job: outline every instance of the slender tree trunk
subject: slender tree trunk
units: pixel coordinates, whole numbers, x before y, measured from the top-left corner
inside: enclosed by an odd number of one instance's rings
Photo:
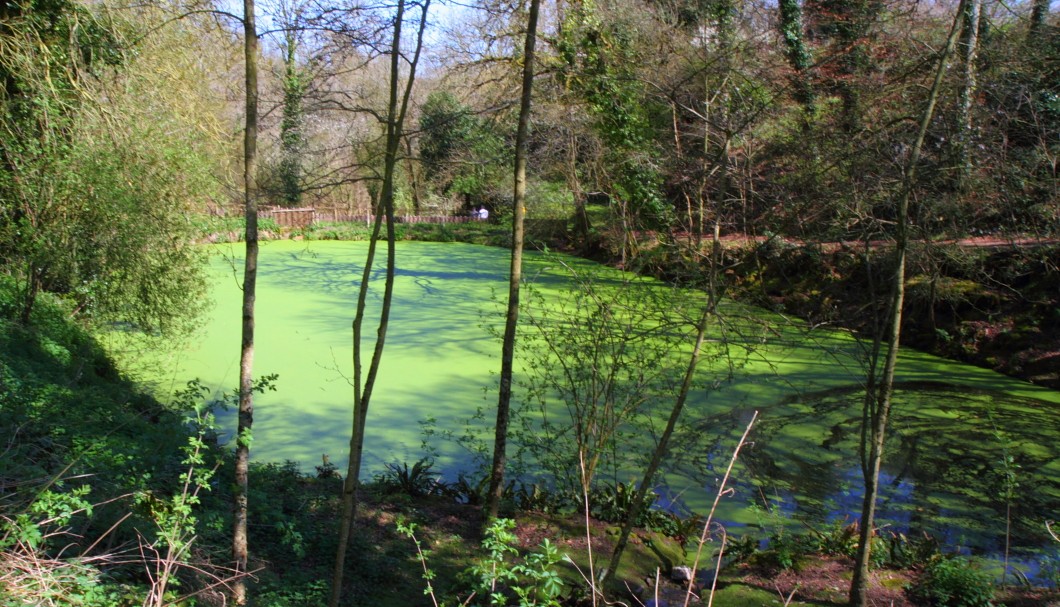
[[[383,181],[378,206],[382,207],[382,214],[376,209],[376,220],[359,289],[356,314],[352,324],[353,342],[354,407],[347,474],[343,484],[342,505],[338,543],[334,565],[329,607],[337,607],[341,599],[346,555],[357,508],[357,495],[365,432],[365,423],[384,348],[393,294],[395,267],[394,200],[394,177],[403,127],[422,47],[430,0],[424,0],[415,49],[399,105],[399,98],[402,27],[405,10],[405,0],[398,1],[393,31],[390,72],[390,92],[387,115],[386,150]],[[387,226],[387,255],[384,291],[373,354],[362,386],[362,329],[376,247],[384,214]]]
[[[716,281],[717,271],[720,266],[720,224],[715,223],[712,258],[712,265],[706,301],[697,326],[695,342],[678,395],[664,430],[653,452],[651,459],[640,484],[635,491],[631,509],[627,514],[614,548],[608,566],[600,580],[600,585],[618,570],[630,533],[641,513],[647,492],[653,485],[655,475],[669,447],[669,443],[688,397],[700,358],[709,320],[717,310],[716,289]]]
[[[506,449],[510,410],[515,343],[519,312],[526,188],[526,171],[528,151],[528,132],[531,107],[536,34],[540,0],[531,0],[524,44],[522,89],[519,119],[516,136],[516,146],[512,230],[513,236],[509,282],[509,293],[505,329],[502,346],[502,359],[493,456],[486,512],[487,523],[497,517],[503,492],[506,461]]]
[[[21,309],[19,315],[19,322],[22,326],[27,327],[31,324],[31,319],[36,300],[41,289],[42,278],[40,270],[32,262],[28,264],[26,291],[22,299]]]
[[[239,403],[235,458],[235,476],[233,534],[233,555],[236,577],[233,587],[233,603],[243,606],[246,602],[245,577],[248,559],[247,518],[249,452],[253,419],[253,370],[256,283],[258,248],[257,202],[255,178],[256,162],[258,87],[257,63],[258,41],[256,30],[254,0],[244,0],[245,78],[244,184],[245,228],[245,260],[243,289]]]
[[[863,426],[862,457],[862,469],[865,485],[859,535],[859,542],[850,594],[850,604],[854,607],[866,607],[869,578],[869,568],[881,463],[892,401],[895,370],[898,356],[904,298],[906,257],[908,245],[908,207],[916,181],[916,168],[928,127],[933,116],[948,58],[954,47],[968,0],[963,0],[954,19],[946,45],[939,58],[938,66],[926,106],[922,114],[918,132],[909,156],[896,210],[895,261],[888,312],[886,339],[888,343],[883,371],[877,383],[871,370],[867,387],[863,424],[871,426],[867,438]],[[874,358],[879,349],[874,347]]]
[[[566,180],[574,202],[574,233],[576,242],[581,243],[583,247],[587,244],[591,225],[586,206],[586,195],[581,186],[581,182],[578,173],[578,138],[572,125],[569,132],[566,168]],[[570,125],[574,124],[572,117]]]
[[[421,186],[416,162],[413,156],[413,150],[411,138],[404,137],[406,170],[408,174],[409,184],[413,208],[413,214],[417,216],[421,215],[421,203],[420,192]]]

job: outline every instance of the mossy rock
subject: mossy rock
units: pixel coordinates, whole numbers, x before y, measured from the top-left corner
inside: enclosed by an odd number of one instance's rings
[[[665,574],[669,574],[673,567],[681,565],[692,565],[690,556],[680,543],[657,532],[648,530],[637,533],[644,544],[659,560],[659,566]]]

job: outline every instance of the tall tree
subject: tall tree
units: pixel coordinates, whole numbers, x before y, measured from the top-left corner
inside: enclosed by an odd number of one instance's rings
[[[645,84],[637,75],[637,65],[645,60],[642,46],[637,43],[637,25],[619,15],[606,14],[601,5],[588,0],[571,4],[560,18],[555,44],[562,84],[585,104],[594,121],[594,126],[604,144],[604,164],[609,174],[602,184],[614,204],[624,237],[621,262],[626,264],[636,242],[627,236],[640,226],[658,228],[670,224],[672,214],[661,194],[662,177],[653,138],[652,117],[644,94]]]
[[[866,607],[868,603],[869,568],[880,472],[894,389],[894,379],[899,349],[905,288],[906,258],[909,240],[909,206],[917,181],[917,168],[926,134],[930,125],[941,89],[947,61],[954,48],[968,2],[973,0],[962,0],[953,21],[947,41],[939,55],[934,81],[920,119],[918,130],[912,144],[895,205],[895,228],[894,265],[891,280],[885,333],[877,333],[873,344],[866,383],[866,391],[863,403],[860,449],[862,473],[865,485],[859,531],[859,540],[849,598],[852,607]],[[879,355],[886,342],[886,356],[879,374]]]
[[[523,55],[522,90],[516,140],[512,226],[512,242],[508,300],[505,329],[502,345],[502,364],[495,431],[494,447],[486,512],[488,521],[497,517],[503,491],[506,462],[506,450],[510,412],[515,344],[519,313],[526,191],[526,174],[528,151],[528,137],[533,85],[536,37],[540,0],[532,0],[529,9]]]
[[[461,197],[466,210],[495,195],[495,184],[502,181],[499,174],[503,142],[492,130],[489,124],[448,91],[436,91],[429,94],[421,109],[420,118],[420,157],[425,174],[441,194]]]
[[[328,607],[337,607],[341,599],[346,557],[357,508],[357,495],[365,432],[365,423],[385,344],[394,286],[395,262],[394,205],[395,174],[399,160],[398,155],[403,138],[403,127],[423,46],[424,33],[427,25],[430,0],[424,0],[420,7],[417,35],[412,56],[408,58],[402,53],[402,31],[405,20],[406,0],[399,0],[394,14],[390,51],[389,97],[386,113],[385,135],[386,145],[382,184],[376,218],[358,294],[356,313],[352,323],[353,343],[353,377],[354,391],[353,416],[348,467],[343,487],[341,518]],[[363,356],[361,345],[367,301],[376,248],[385,215],[387,239],[386,277],[375,343],[367,374],[362,373]],[[401,89],[402,60],[407,64],[403,93]]]
[[[256,183],[258,104],[258,74],[257,69],[258,39],[255,16],[255,0],[244,0],[245,121],[244,136],[244,165],[245,255],[243,285],[238,419],[236,439],[233,532],[233,555],[236,577],[233,586],[233,603],[243,605],[247,602],[245,580],[248,558],[247,522],[249,457],[253,422],[253,371],[256,285],[258,250],[258,217]]]

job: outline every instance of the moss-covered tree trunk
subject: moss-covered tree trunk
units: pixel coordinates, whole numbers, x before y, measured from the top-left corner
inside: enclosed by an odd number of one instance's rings
[[[977,88],[977,69],[976,62],[978,50],[978,35],[980,23],[982,0],[970,0],[964,3],[963,20],[963,31],[960,45],[963,74],[957,111],[957,134],[955,141],[956,184],[959,190],[967,188],[972,172],[973,127],[972,118],[972,107]]]
[[[1032,9],[1028,31],[1028,44],[1034,46],[1040,44],[1042,36],[1046,23],[1051,3],[1050,0],[1033,0]]]
[[[794,72],[793,81],[794,97],[803,107],[807,117],[813,114],[815,105],[815,93],[808,74],[812,61],[812,56],[806,43],[803,21],[802,7],[798,0],[779,0],[779,25],[787,59]]]

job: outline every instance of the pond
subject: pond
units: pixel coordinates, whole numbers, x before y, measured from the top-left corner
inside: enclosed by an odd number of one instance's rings
[[[857,361],[858,343],[843,331],[808,331],[764,311],[740,308],[740,312],[770,321],[771,330],[755,334],[734,378],[694,393],[659,489],[677,510],[707,511],[738,438],[755,410],[760,418],[734,472],[736,493],[724,499],[720,518],[732,526],[770,524],[769,509],[812,523],[856,518],[860,505],[860,471],[856,455],[863,370]],[[1014,545],[1024,550],[1057,550],[1047,543],[1044,522],[1060,513],[1059,392],[1043,389],[984,370],[904,349],[897,378],[899,383],[880,506],[881,518],[898,530],[924,531],[943,537],[947,546],[992,551],[1003,543],[1007,509],[999,495],[1011,488]],[[459,432],[483,427],[470,418],[495,404],[500,347],[490,328],[501,325],[509,259],[505,250],[463,244],[404,242],[398,245],[396,290],[384,359],[368,419],[363,474],[367,477],[393,462],[414,462],[424,456],[425,420],[433,419],[433,430]],[[253,457],[260,461],[293,460],[309,471],[326,455],[343,471],[351,422],[351,324],[367,243],[275,241],[262,244],[258,282],[255,376],[278,373],[277,391],[256,397]],[[240,333],[240,292],[236,278],[242,267],[242,245],[217,245],[213,248],[213,309],[190,345],[141,362],[161,394],[168,394],[194,377],[220,392],[237,386]],[[451,441],[431,440],[438,468],[451,478],[471,465],[468,451]],[[566,287],[554,260],[530,253],[524,273],[543,285],[541,293]],[[374,274],[370,304],[377,312],[382,285],[382,268]],[[591,268],[590,262],[568,259],[576,267]],[[375,335],[370,314],[367,334]]]

